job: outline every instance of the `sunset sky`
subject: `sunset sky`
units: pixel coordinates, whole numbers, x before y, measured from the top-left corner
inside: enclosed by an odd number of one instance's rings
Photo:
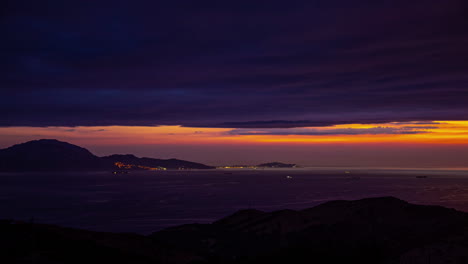
[[[464,0],[415,0],[373,1],[369,0],[253,1],[64,1],[52,0],[38,1],[17,0],[4,3],[0,20],[1,47],[0,76],[0,149],[32,139],[55,138],[85,147],[97,155],[133,153],[139,156],[188,159],[213,165],[234,164],[253,164],[269,161],[290,162],[308,166],[468,167],[468,2]]]

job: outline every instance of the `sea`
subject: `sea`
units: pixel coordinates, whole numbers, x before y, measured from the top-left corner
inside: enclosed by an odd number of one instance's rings
[[[109,172],[35,173],[0,173],[0,219],[9,219],[57,225],[98,231],[148,234],[173,226],[196,223],[210,223],[242,209],[253,208],[264,211],[287,209],[301,210],[332,200],[352,200],[372,197],[393,196],[412,203],[428,205],[438,205],[468,212],[468,168],[323,168],[266,169],[227,169],[171,171],[139,171],[126,174],[113,174]]]

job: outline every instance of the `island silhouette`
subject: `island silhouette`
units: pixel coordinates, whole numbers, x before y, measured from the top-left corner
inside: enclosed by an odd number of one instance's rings
[[[194,162],[172,158],[170,159],[160,159],[144,157],[137,157],[132,154],[117,154],[101,157],[95,155],[85,148],[72,144],[54,139],[40,139],[14,145],[4,149],[0,149],[0,171],[74,171],[92,171],[109,170],[118,173],[134,170],[164,170],[168,169],[172,170],[207,169],[215,169],[216,167]],[[236,165],[220,168],[293,168],[297,165],[278,162],[270,162],[257,165]]]
[[[139,158],[131,154],[123,155],[112,155],[104,157],[99,157],[93,154],[87,149],[68,143],[52,139],[41,139],[15,145],[5,149],[0,149],[0,171],[71,171],[114,170],[153,170],[176,169],[213,169],[214,167],[199,163],[176,159],[167,159]]]

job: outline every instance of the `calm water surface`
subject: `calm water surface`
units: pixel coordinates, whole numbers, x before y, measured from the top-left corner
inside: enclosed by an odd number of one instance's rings
[[[49,223],[101,231],[149,233],[171,226],[190,223],[207,223],[233,213],[238,209],[253,208],[268,211],[283,209],[304,209],[330,200],[343,199],[356,199],[368,197],[393,196],[415,203],[440,205],[468,211],[468,170],[419,170],[355,169],[344,169],[317,168],[311,169],[239,170],[137,172],[119,175],[101,172],[89,173],[0,173],[0,217],[27,221],[33,218],[35,222]],[[416,176],[427,176],[427,178],[416,178]]]

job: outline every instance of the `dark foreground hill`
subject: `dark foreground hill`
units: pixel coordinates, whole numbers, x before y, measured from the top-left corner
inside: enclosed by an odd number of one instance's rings
[[[273,212],[264,212],[256,210],[243,210],[211,224],[193,224],[171,228],[146,236],[123,234],[102,233],[35,224],[19,224],[6,221],[0,224],[0,247],[4,252],[0,255],[2,263],[179,263],[370,263],[468,263],[468,214],[444,207],[414,205],[392,197],[384,197],[350,201],[334,201],[301,211],[286,210]]]
[[[5,149],[0,149],[0,171],[71,171],[102,170],[112,170],[119,169],[115,162],[123,163],[127,169],[153,169],[157,168],[178,169],[208,169],[215,168],[207,165],[182,160],[172,159],[167,160],[147,158],[138,158],[132,155],[113,155],[105,157],[97,157],[86,149],[69,143],[51,139],[41,139],[15,145]]]

